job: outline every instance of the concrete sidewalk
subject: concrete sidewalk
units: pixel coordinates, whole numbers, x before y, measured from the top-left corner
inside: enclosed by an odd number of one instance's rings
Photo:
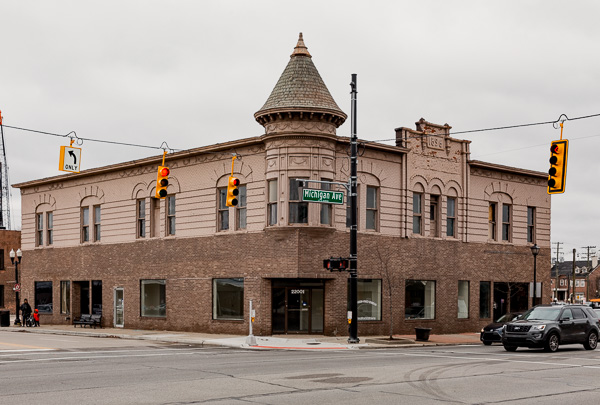
[[[254,336],[254,337],[230,335],[223,335],[187,332],[143,330],[116,328],[90,328],[74,327],[70,325],[43,325],[39,327],[26,327],[14,326],[14,317],[11,317],[11,327],[0,327],[0,332],[32,333],[79,336],[144,340],[168,343],[173,343],[218,346],[260,350],[341,350],[370,349],[398,347],[411,347],[449,345],[480,344],[479,333],[471,333],[440,335],[431,334],[428,341],[416,341],[414,335],[398,335],[389,341],[389,337],[377,336],[360,337],[360,344],[347,344],[347,337],[339,337],[303,335]]]

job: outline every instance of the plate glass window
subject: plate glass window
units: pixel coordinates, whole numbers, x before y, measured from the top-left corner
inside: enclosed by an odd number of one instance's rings
[[[70,314],[70,281],[61,281],[60,284],[60,314]]]
[[[230,278],[228,279],[213,279],[213,319],[226,320],[242,320],[244,315],[244,278]]]
[[[469,317],[469,281],[458,281],[458,319],[465,319]]]
[[[358,279],[357,284],[358,321],[381,321],[381,297],[382,293],[381,288],[381,279]],[[348,311],[350,311],[350,280],[348,280],[348,289],[347,293],[348,299]]]
[[[39,313],[52,313],[53,311],[52,281],[36,281],[34,284],[35,291],[35,295],[34,299],[36,305],[33,307],[38,309]]]
[[[479,313],[479,317],[483,319],[489,319],[491,316],[491,282],[487,281],[480,281],[480,292],[479,296],[480,298],[479,307],[480,305]]]
[[[435,319],[435,281],[427,280],[406,280],[405,291],[405,319]]]
[[[150,317],[166,317],[166,280],[141,280],[141,316]]]

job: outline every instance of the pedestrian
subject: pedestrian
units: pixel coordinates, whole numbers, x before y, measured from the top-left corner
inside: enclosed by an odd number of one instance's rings
[[[34,320],[34,327],[38,327],[40,326],[39,319],[40,319],[38,310],[37,308],[35,309],[34,310],[33,316]]]
[[[21,308],[23,322],[22,323],[23,326],[26,326],[27,322],[27,319],[31,316],[32,310],[32,309],[27,299],[24,299],[24,303],[22,304],[20,310]]]

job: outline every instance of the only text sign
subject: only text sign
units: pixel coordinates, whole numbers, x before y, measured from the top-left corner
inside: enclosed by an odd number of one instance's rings
[[[78,173],[80,172],[81,148],[76,148],[68,146],[61,146],[60,155],[59,170],[64,171]]]
[[[342,192],[323,190],[307,189],[303,189],[302,201],[315,202],[321,203],[342,204],[344,203],[344,193]]]

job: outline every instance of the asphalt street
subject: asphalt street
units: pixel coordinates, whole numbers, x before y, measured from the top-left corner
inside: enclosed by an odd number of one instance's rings
[[[343,351],[251,351],[232,348],[207,347],[105,338],[12,333],[0,333],[0,404],[197,404],[204,403],[227,404],[335,404],[339,403],[350,404],[493,404],[497,403],[532,404],[596,403],[600,390],[600,350],[587,351],[578,345],[561,347],[555,355],[537,350],[520,349],[514,353],[508,353],[500,346],[466,345]]]

